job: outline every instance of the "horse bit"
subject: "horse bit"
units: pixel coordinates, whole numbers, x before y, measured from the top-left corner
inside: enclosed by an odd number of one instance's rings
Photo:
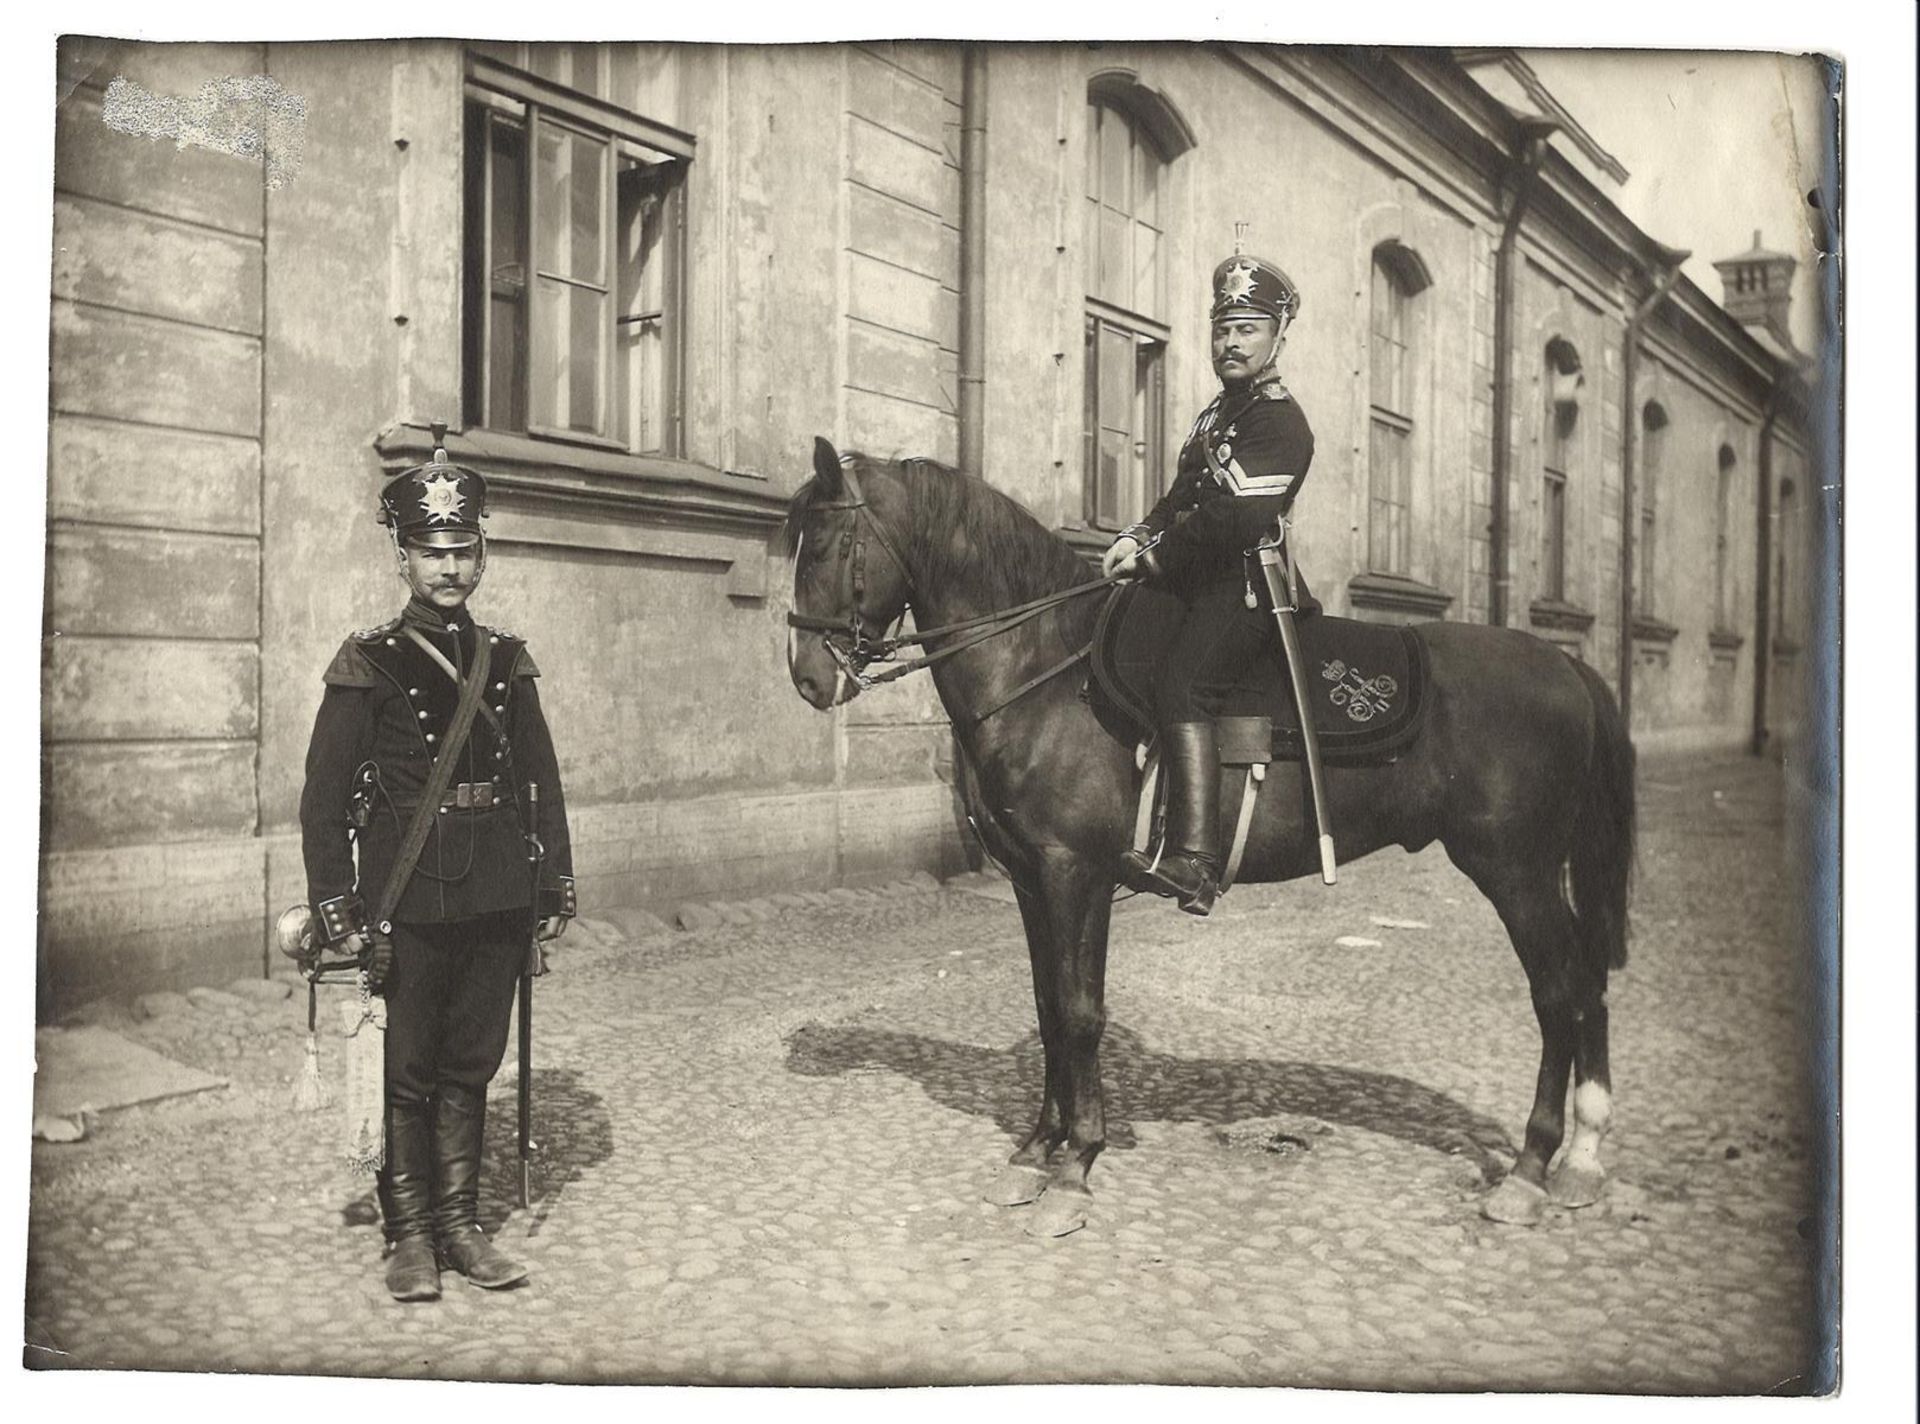
[[[871,515],[850,461],[842,460],[843,478],[849,497],[812,506],[812,510],[853,512],[853,522],[840,532],[840,562],[851,561],[852,601],[845,621],[788,612],[786,621],[791,628],[821,633],[828,652],[838,667],[862,692],[930,666],[1017,627],[1051,608],[1120,581],[1106,576],[1016,606],[908,634],[883,632],[878,639],[870,638],[862,605],[866,590],[866,529],[900,570],[911,596],[913,582],[910,567],[880,522]],[[1088,655],[1091,644],[1022,684],[971,721],[977,723]],[[922,645],[937,637],[969,632],[973,635],[878,673],[867,671],[875,662],[892,662],[903,647]],[[897,630],[913,607],[910,596],[892,626]]]

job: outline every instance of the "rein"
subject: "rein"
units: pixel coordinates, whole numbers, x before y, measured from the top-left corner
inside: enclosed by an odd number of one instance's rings
[[[838,620],[789,612],[786,621],[791,628],[822,633],[828,652],[862,692],[930,667],[1010,631],[1052,609],[1122,581],[1122,576],[1104,576],[1008,608],[907,634],[887,633],[870,640],[860,605],[865,593],[865,531],[870,527],[875,539],[899,568],[911,591],[913,582],[909,567],[878,520],[872,517],[850,467],[843,472],[851,498],[814,506],[820,510],[847,510],[854,513],[853,526],[841,534],[841,560],[852,559],[853,597],[848,617]],[[972,714],[968,721],[977,724],[1090,655],[1092,642],[1023,683],[982,712]],[[894,661],[900,649],[958,634],[971,634],[947,646],[903,662]],[[880,673],[869,673],[868,668],[876,662],[894,663]],[[893,625],[897,628],[912,606],[910,599]]]

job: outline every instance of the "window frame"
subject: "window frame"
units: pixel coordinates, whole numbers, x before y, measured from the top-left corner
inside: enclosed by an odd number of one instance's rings
[[[1570,494],[1576,469],[1581,410],[1576,394],[1585,380],[1577,347],[1558,335],[1545,344],[1541,367],[1545,399],[1541,404],[1542,425],[1540,450],[1541,490],[1540,598],[1552,603],[1566,604],[1571,581],[1569,523]]]
[[[1086,151],[1080,198],[1084,255],[1082,317],[1082,517],[1089,528],[1113,533],[1143,518],[1159,497],[1168,480],[1167,359],[1173,333],[1165,319],[1167,230],[1160,217],[1168,208],[1166,187],[1172,164],[1165,141],[1152,120],[1105,85],[1090,85],[1086,99]],[[1131,436],[1131,470],[1117,480],[1112,503],[1103,499],[1100,463],[1104,432],[1124,429],[1111,421],[1105,404],[1101,336],[1107,332],[1127,336],[1135,357],[1135,371],[1128,385],[1133,393],[1125,431]],[[1128,238],[1125,264],[1131,301],[1142,302],[1136,241],[1142,227],[1153,232],[1155,246],[1144,306],[1125,306],[1101,289],[1104,213],[1123,215]],[[1127,137],[1126,190],[1123,203],[1115,203],[1106,189],[1102,135],[1108,123],[1124,123]],[[1138,204],[1143,163],[1152,165],[1154,212],[1143,218]]]
[[[694,136],[620,108],[599,95],[566,88],[531,71],[470,47],[465,51],[463,193],[482,208],[464,215],[462,244],[462,405],[465,424],[540,441],[586,446],[638,457],[682,458],[686,447],[685,418],[687,168],[695,150]],[[538,385],[543,375],[534,362],[537,291],[544,276],[568,288],[584,284],[558,273],[541,249],[539,229],[539,144],[544,129],[603,143],[599,183],[603,287],[586,283],[605,298],[597,349],[598,415],[595,430],[558,426],[536,418]],[[518,305],[523,334],[513,358],[513,374],[520,387],[522,425],[494,423],[495,307],[492,134],[498,122],[511,122],[519,129],[524,193],[519,227],[525,244]],[[660,253],[662,296],[659,312],[622,313],[622,173],[638,165],[670,166]],[[661,322],[664,349],[658,400],[659,444],[642,448],[638,443],[641,412],[629,408],[620,352],[621,329],[644,317]],[[603,52],[596,61],[596,85],[606,85],[611,65]],[[477,179],[473,173],[475,132],[486,142]],[[515,54],[525,62],[529,46],[519,44]],[[474,292],[476,271],[484,292]]]
[[[1369,257],[1367,333],[1367,570],[1411,579],[1414,559],[1414,507],[1418,393],[1415,388],[1419,321],[1416,300],[1432,281],[1416,254],[1393,238],[1375,245]],[[1389,395],[1398,399],[1399,407],[1380,399],[1381,345],[1383,339],[1394,347]],[[1393,451],[1394,466],[1385,482],[1392,486],[1384,496],[1377,452],[1384,447]],[[1384,332],[1376,325],[1383,287],[1389,295],[1390,329]],[[1388,528],[1382,534],[1383,510]]]
[[[1637,618],[1652,619],[1658,618],[1657,553],[1658,508],[1667,437],[1671,422],[1666,410],[1658,401],[1650,400],[1643,405],[1641,412],[1640,487],[1635,509],[1637,527],[1635,531],[1634,613]]]
[[[1734,601],[1732,549],[1732,505],[1738,458],[1730,443],[1721,443],[1717,452],[1715,567],[1715,629],[1733,628],[1732,605]]]

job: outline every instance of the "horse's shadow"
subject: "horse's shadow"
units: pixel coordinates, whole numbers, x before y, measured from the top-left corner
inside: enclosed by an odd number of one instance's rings
[[[569,1068],[536,1068],[532,1075],[532,1138],[537,1147],[532,1157],[532,1209],[526,1234],[536,1236],[565,1188],[610,1157],[615,1146],[612,1122],[602,1097],[584,1087],[580,1074]],[[490,1095],[483,1149],[479,1222],[490,1235],[496,1234],[517,1206],[519,1165],[516,1103],[513,1095]],[[348,1225],[371,1225],[379,1222],[379,1206],[372,1186],[342,1208],[342,1218]]]
[[[1134,1122],[1189,1122],[1217,1126],[1293,1114],[1359,1128],[1472,1161],[1489,1184],[1503,1176],[1507,1166],[1496,1154],[1513,1152],[1511,1140],[1499,1123],[1428,1087],[1395,1075],[1302,1061],[1187,1059],[1151,1052],[1137,1033],[1111,1024],[1103,1036],[1101,1053],[1110,1148],[1134,1146]],[[853,1024],[811,1024],[796,1029],[787,1039],[788,1071],[807,1076],[826,1076],[876,1068],[907,1076],[941,1106],[992,1121],[1012,1138],[1022,1138],[1030,1127],[1043,1082],[1042,1048],[1037,1033],[1030,1033],[1009,1049],[993,1049]]]

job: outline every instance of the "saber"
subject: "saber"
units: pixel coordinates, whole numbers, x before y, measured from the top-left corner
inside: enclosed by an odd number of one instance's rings
[[[519,1167],[519,1200],[522,1210],[530,1207],[531,1185],[531,1158],[535,1147],[531,1138],[531,1076],[533,979],[542,969],[542,953],[539,940],[538,897],[539,868],[545,852],[537,835],[539,784],[530,782],[528,789],[528,814],[531,828],[528,833],[528,847],[535,888],[535,919],[529,935],[526,960],[518,984],[518,1015],[517,1136]]]
[[[1280,518],[1274,536],[1257,544],[1257,551],[1283,647],[1300,724],[1317,832],[1323,882],[1328,885],[1336,884],[1335,854],[1317,733],[1309,703],[1304,661],[1295,620],[1295,587],[1290,552],[1285,547],[1287,520]]]

